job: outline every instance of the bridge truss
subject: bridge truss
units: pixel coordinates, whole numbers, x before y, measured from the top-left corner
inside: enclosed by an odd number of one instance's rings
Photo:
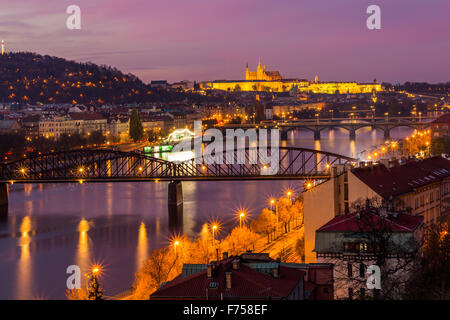
[[[326,179],[330,177],[330,170],[333,165],[342,164],[349,164],[357,160],[352,158],[328,152],[302,148],[288,147],[278,147],[275,166],[279,169],[273,174],[267,174],[269,156],[275,156],[269,153],[250,148],[234,151],[232,157],[229,153],[213,154],[214,159],[206,157],[201,160],[193,159],[179,163],[172,162],[149,156],[141,153],[104,150],[83,149],[38,155],[28,158],[0,165],[0,182],[15,182],[30,183],[53,182],[72,182],[143,181],[150,180],[173,181],[204,180],[254,180],[311,179]]]

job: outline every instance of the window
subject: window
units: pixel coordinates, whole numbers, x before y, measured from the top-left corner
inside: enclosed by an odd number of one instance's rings
[[[367,243],[360,243],[359,246],[360,252],[367,252],[367,248],[368,249]]]
[[[360,277],[362,278],[366,277],[365,276],[366,269],[364,263],[360,263],[359,272]]]
[[[323,291],[324,293],[328,294],[329,292],[329,288],[327,287],[325,287]]]
[[[348,272],[348,277],[352,277],[353,275],[352,268],[352,264],[350,263],[349,262],[347,266]]]

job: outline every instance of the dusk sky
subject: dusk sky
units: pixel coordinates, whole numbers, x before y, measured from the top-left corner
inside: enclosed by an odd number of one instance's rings
[[[29,51],[62,57],[67,59],[111,65],[126,73],[131,72],[145,81],[165,79],[170,81],[189,80],[243,79],[245,63],[254,71],[260,57],[269,70],[279,70],[284,77],[313,79],[316,73],[322,81],[343,80],[371,81],[375,78],[381,81],[398,82],[411,81],[450,82],[450,0],[225,0],[0,0],[0,39],[5,39],[8,51]],[[366,25],[366,8],[373,3],[381,7],[382,30],[367,30]],[[66,8],[73,4],[79,5],[82,15],[82,30],[68,30],[66,26]]]

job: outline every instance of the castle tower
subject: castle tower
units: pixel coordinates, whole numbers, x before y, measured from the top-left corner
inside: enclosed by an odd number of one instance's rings
[[[4,55],[5,53],[5,43],[3,39],[1,42],[1,54]]]
[[[261,65],[261,60],[259,57],[259,61],[256,73],[257,78],[256,76],[257,81],[258,80],[262,80],[263,78],[263,69]]]

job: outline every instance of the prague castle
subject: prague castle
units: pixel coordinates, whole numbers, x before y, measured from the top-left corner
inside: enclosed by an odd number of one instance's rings
[[[256,72],[253,72],[249,71],[248,65],[247,63],[245,74],[245,79],[246,81],[253,80],[258,80],[273,81],[282,80],[282,78],[279,72],[280,71],[266,71],[266,69],[265,64],[262,68],[261,64],[261,60],[259,60],[259,63]]]
[[[265,65],[261,65],[261,61],[259,61],[256,71],[249,71],[248,63],[245,70],[245,80],[219,80],[201,83],[202,89],[208,89],[228,91],[254,91],[277,92],[287,92],[294,88],[299,92],[304,92],[330,94],[335,94],[337,93],[344,94],[369,93],[382,90],[381,84],[375,82],[371,83],[343,82],[319,82],[317,78],[313,81],[302,79],[284,79],[281,75],[279,71],[266,71]]]

